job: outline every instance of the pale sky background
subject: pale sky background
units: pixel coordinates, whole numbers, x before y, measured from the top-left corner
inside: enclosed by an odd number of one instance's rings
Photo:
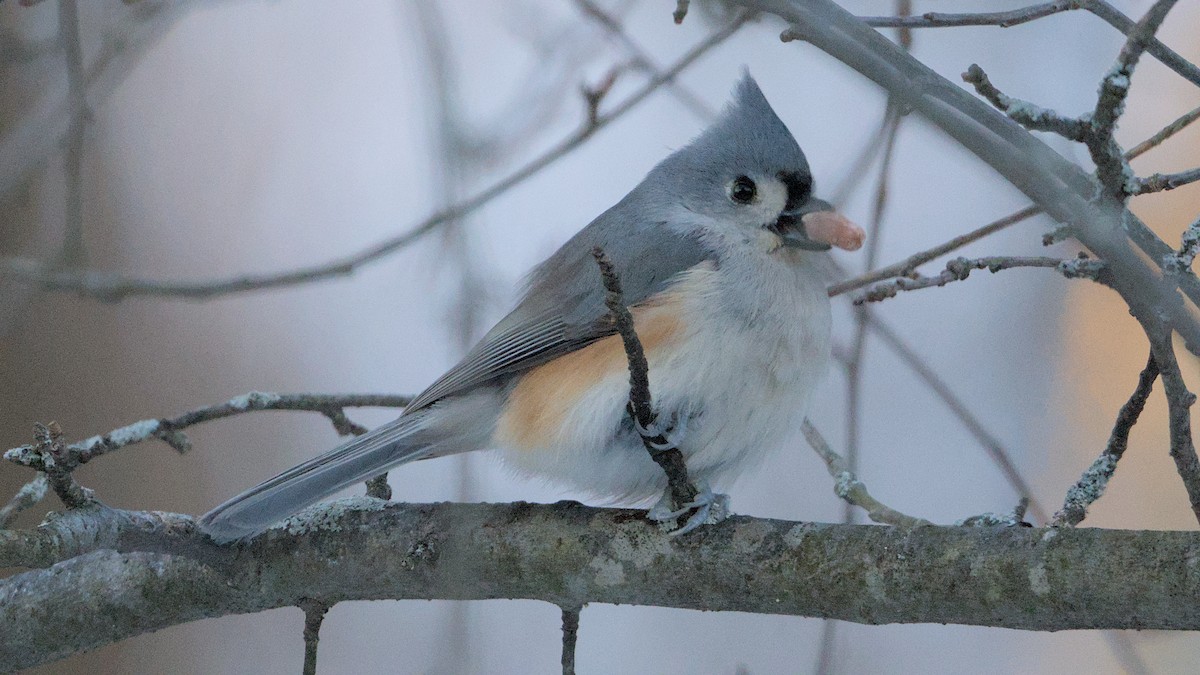
[[[91,267],[153,278],[201,279],[293,268],[348,254],[411,227],[449,200],[438,144],[428,56],[413,0],[293,1],[212,2],[183,15],[115,82],[99,83],[85,145],[85,233]],[[203,302],[135,298],[114,306],[60,294],[29,296],[10,285],[0,347],[0,440],[5,448],[25,442],[32,422],[57,419],[73,439],[220,401],[249,390],[416,393],[453,363],[470,340],[457,328],[464,250],[479,288],[476,337],[513,304],[523,273],[630,189],[657,161],[695,136],[705,123],[663,89],[565,159],[471,215],[456,246],[434,235],[342,279]],[[1099,450],[1145,359],[1145,340],[1114,293],[1042,270],[1019,270],[896,297],[877,308],[919,350],[1011,452],[1042,502],[1052,508]],[[500,143],[499,152],[465,168],[455,193],[474,194],[577,128],[584,115],[578,85],[597,82],[627,55],[568,1],[439,2],[462,115],[472,132]],[[560,611],[544,602],[406,602],[340,603],[325,620],[320,649],[321,673],[557,673]],[[981,512],[1010,510],[1017,499],[967,431],[887,349],[873,339],[867,349],[861,477],[877,498],[904,512],[946,523]],[[750,25],[685,72],[679,81],[713,109],[721,106],[745,66],[807,152],[820,192],[837,186],[880,119],[885,98],[875,86],[807,44],[780,44],[776,22]],[[595,605],[583,612],[577,659],[581,673],[803,673],[814,669],[823,623],[814,619]],[[184,458],[154,443],[129,449],[86,466],[79,479],[114,506],[200,513],[223,499],[338,442],[319,414],[265,413],[214,423],[190,432],[196,449]],[[1005,91],[1066,112],[1086,111],[1124,38],[1094,16],[1073,12],[1019,27],[917,31],[914,55],[950,79],[977,61]],[[1099,632],[1047,634],[955,626],[840,626],[835,660],[838,673],[1123,673]],[[879,261],[889,263],[1027,205],[1021,193],[914,115],[900,130]],[[303,660],[299,609],[196,622],[135,638],[36,672],[149,673],[295,673]],[[1166,451],[1165,407],[1156,393],[1115,480],[1086,525],[1167,529],[1196,527]],[[843,512],[823,465],[798,436],[730,490],[736,513],[799,520],[838,520]],[[577,495],[513,476],[482,452],[466,459],[417,463],[390,475],[397,500],[552,501]],[[2,253],[48,257],[62,236],[62,160],[56,153],[13,195],[0,197]],[[1135,76],[1129,112],[1117,136],[1129,147],[1200,103],[1200,94],[1148,56]],[[604,2],[623,9],[629,35],[661,65],[668,65],[713,28],[699,2],[681,27],[670,22],[674,2]],[[60,55],[3,70],[0,135],[64,87]],[[1200,652],[1195,634],[1129,633],[1130,642],[1152,673],[1190,673]],[[1195,211],[1196,185],[1135,202],[1135,209],[1172,245]],[[55,2],[27,9],[0,4],[0,39],[36,42],[55,32]],[[845,380],[836,366],[809,415],[838,449],[844,444]],[[1043,217],[968,248],[964,254],[1042,254]],[[1195,166],[1200,133],[1194,128],[1134,164],[1144,174]],[[84,4],[85,53],[93,56],[131,10],[109,1]],[[1182,1],[1159,36],[1195,63],[1200,2]],[[843,210],[865,224],[876,179],[872,169]],[[620,101],[644,81],[629,71],[620,77],[606,104]],[[834,333],[842,343],[851,335],[850,314],[839,299]],[[970,11],[976,2],[926,2],[915,11]],[[846,2],[858,14],[890,14],[892,2]],[[513,143],[507,137],[535,114],[547,116]],[[350,411],[370,425],[389,419],[387,411]],[[1053,147],[1084,162],[1083,149],[1049,138]],[[10,491],[24,478],[5,468],[0,483]],[[845,266],[860,270],[862,254],[837,254]],[[1200,388],[1195,360],[1185,356],[1185,375]],[[1121,2],[1121,10],[1138,17],[1148,2]],[[995,0],[988,10],[1026,5]]]

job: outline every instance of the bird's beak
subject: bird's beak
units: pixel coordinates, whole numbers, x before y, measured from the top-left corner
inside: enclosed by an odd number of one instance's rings
[[[834,212],[834,207],[823,200],[815,198],[810,198],[805,203],[794,209],[782,212],[776,222],[769,228],[781,237],[783,245],[787,247],[816,251],[827,251],[832,248],[831,244],[813,239],[808,235],[804,222],[804,216],[811,213],[822,212]]]

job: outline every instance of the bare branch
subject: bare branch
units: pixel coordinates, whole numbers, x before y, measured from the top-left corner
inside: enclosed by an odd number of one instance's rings
[[[218,280],[187,282],[149,280],[87,270],[60,271],[43,263],[21,258],[0,258],[0,274],[34,283],[45,290],[72,291],[84,296],[107,301],[119,301],[132,296],[165,296],[199,300],[204,300],[235,293],[299,285],[350,274],[362,266],[380,259],[404,247],[445,223],[459,219],[525,181],[562,158],[637,105],[705,54],[735,33],[751,17],[750,13],[742,12],[738,17],[709,35],[658,76],[651,79],[637,91],[611,110],[597,115],[593,123],[585,125],[550,149],[482,192],[432,216],[405,233],[387,239],[358,253],[325,263],[279,273],[249,274]]]
[[[1152,353],[1140,375],[1134,392],[1120,410],[1106,447],[1076,483],[1067,492],[1062,509],[1054,516],[1051,527],[1074,527],[1086,518],[1088,508],[1103,495],[1104,491],[1127,447],[1130,431],[1137,422],[1160,372]]]
[[[1010,226],[1023,221],[1042,212],[1039,207],[1030,206],[932,248],[914,254],[903,260],[857,277],[834,284],[828,290],[830,298],[860,288],[875,282],[893,278],[910,276],[921,265],[973,242],[1000,231]]]
[[[1162,63],[1182,77],[1196,86],[1200,86],[1200,68],[1189,62],[1156,38],[1152,36],[1145,41],[1145,50],[1154,56]],[[1105,0],[1083,0],[1085,9],[1106,22],[1127,36],[1131,36],[1136,28],[1135,22],[1127,16],[1122,13]]]
[[[1200,252],[1200,218],[1199,218],[1186,228],[1181,237],[1181,244],[1178,251],[1164,257],[1162,264],[1164,274],[1173,275],[1179,275],[1188,274],[1196,257]]]
[[[870,78],[902,102],[931,121],[1007,179],[1054,218],[1076,226],[1076,236],[1112,269],[1115,289],[1133,309],[1163,308],[1193,353],[1200,353],[1200,324],[1179,299],[1172,282],[1164,283],[1157,266],[1131,250],[1128,237],[1154,261],[1171,251],[1145,224],[1120,204],[1094,201],[1095,185],[1093,178],[1006,117],[998,115],[976,98],[952,84],[829,0],[734,0],[740,4],[776,14],[792,25],[783,38],[806,40]],[[1193,303],[1200,302],[1200,284],[1182,284]]]
[[[6,504],[0,508],[0,529],[7,528],[19,513],[32,507],[41,501],[45,496],[49,485],[45,473],[39,473],[36,478],[22,486]]]
[[[834,491],[836,495],[850,505],[857,506],[865,510],[872,521],[895,526],[904,527],[931,525],[930,521],[901,513],[876,500],[848,466],[844,458],[835,452],[821,434],[809,420],[805,418],[801,428],[809,444],[825,463],[830,476],[835,480]]]
[[[575,675],[575,657],[578,631],[582,606],[575,605],[561,607],[562,631],[562,642],[561,663],[563,675]]]
[[[1190,184],[1200,180],[1200,167],[1173,174],[1157,173],[1149,177],[1138,180],[1133,194],[1137,195],[1170,190]]]
[[[592,0],[574,0],[585,16],[594,20],[607,34],[620,43],[629,56],[631,65],[638,70],[653,77],[659,75],[660,70],[650,57],[628,34],[617,19]],[[708,120],[716,116],[716,112],[698,96],[685,86],[676,80],[669,80],[664,85],[676,98],[681,103],[700,119]]]
[[[593,255],[600,270],[606,294],[605,302],[610,318],[622,339],[630,373],[630,389],[628,412],[650,457],[665,471],[674,504],[672,510],[682,508],[695,500],[698,490],[689,479],[683,455],[658,426],[656,413],[653,408],[648,377],[648,363],[636,331],[632,315],[624,303],[619,279],[611,262],[600,247],[594,247]]]
[[[803,523],[736,516],[685,539],[673,539],[633,510],[597,509],[575,504],[382,504],[358,500],[367,510],[354,510],[345,502],[326,503],[239,547],[218,547],[205,539],[186,515],[120,512],[96,507],[72,511],[75,531],[97,533],[90,551],[52,567],[17,574],[0,581],[0,663],[19,670],[149,631],[192,620],[290,606],[315,597],[326,603],[373,599],[535,599],[563,607],[593,602],[835,618],[869,624],[920,622],[989,625],[1042,630],[1098,628],[1200,629],[1200,578],[1182,563],[1200,549],[1200,531],[1117,531],[1094,528],[1069,529],[920,527],[911,528]],[[11,534],[0,531],[0,560]]]
[[[303,612],[305,617],[303,631],[303,637],[305,645],[305,651],[302,675],[317,675],[317,655],[320,637],[319,632],[326,614],[331,606],[320,601],[311,599],[304,599],[298,605]]]
[[[1190,410],[1197,397],[1187,389],[1175,354],[1170,331],[1156,320],[1139,317],[1150,341],[1152,356],[1159,368],[1169,409],[1169,430],[1171,442],[1170,453],[1186,490],[1194,514],[1200,522],[1200,464],[1193,441],[1191,425]]]
[[[1018,470],[1010,452],[999,439],[986,428],[983,423],[940,375],[889,325],[873,312],[867,311],[869,325],[877,336],[917,375],[952,412],[981,446],[1000,471],[1006,481],[1018,495],[1029,499],[1031,512],[1040,522],[1046,522],[1048,514],[1033,494],[1032,488]]]
[[[1086,258],[1071,260],[1048,257],[992,256],[973,259],[959,257],[949,261],[942,272],[932,277],[916,275],[896,279],[875,285],[853,301],[856,306],[868,302],[877,302],[894,297],[900,292],[944,286],[951,282],[966,280],[973,270],[986,269],[993,273],[1014,268],[1043,268],[1054,269],[1067,278],[1085,278],[1102,282],[1103,262]]]
[[[132,71],[137,59],[183,15],[194,7],[193,3],[175,0],[157,2],[124,3],[129,7],[119,18],[113,31],[105,35],[85,74],[87,100],[82,102],[72,98],[69,87],[50,86],[42,96],[26,105],[22,118],[6,129],[0,144],[0,200],[28,180],[30,175],[62,146],[70,131],[72,121],[85,112],[84,106],[97,106]]]
[[[187,452],[192,445],[181,430],[205,422],[261,410],[300,411],[320,412],[330,418],[339,432],[344,435],[363,433],[365,429],[349,421],[341,411],[346,407],[404,407],[412,397],[393,395],[357,395],[279,394],[263,392],[251,392],[220,404],[197,409],[172,418],[147,419],[62,447],[63,456],[56,459],[57,465],[67,467],[71,470],[97,457],[130,445],[153,439],[161,440],[180,452]],[[42,471],[46,470],[46,456],[35,444],[9,449],[3,456],[10,461]]]
[[[77,0],[58,0],[59,36],[65,48],[69,104],[72,110],[65,151],[65,237],[61,253],[62,264],[70,267],[81,266],[87,260],[84,242],[82,202],[82,165],[84,140],[89,113],[86,100],[86,87]]]
[[[43,472],[51,489],[68,508],[78,508],[92,503],[94,499],[92,491],[82,487],[76,482],[71,474],[76,465],[72,464],[69,453],[62,439],[63,434],[60,426],[53,421],[46,425],[35,423],[34,430],[35,442],[32,448],[32,454],[38,457],[40,462],[39,470]]]
[[[909,276],[921,265],[1043,212],[1040,207],[1029,206],[970,232],[956,237],[935,247],[916,253],[901,261],[835,284],[828,289],[831,298],[876,282],[896,277]],[[1152,149],[1200,118],[1200,108],[1196,108],[1177,119],[1146,140],[1125,153],[1125,160],[1131,160]],[[1186,278],[1183,283],[1190,282]]]
[[[1200,118],[1200,106],[1180,117],[1146,140],[1126,152],[1126,159],[1132,159],[1157,146],[1186,127]]]
[[[1127,36],[1135,30],[1136,23],[1104,0],[1058,0],[1009,11],[953,14],[933,12],[911,17],[859,17],[866,24],[875,27],[934,28],[944,27],[981,26],[1010,27],[1070,10],[1083,9],[1098,17]],[[1200,68],[1189,62],[1156,38],[1151,37],[1146,43],[1145,49],[1170,69],[1196,86],[1200,86]]]
[[[1045,108],[1024,100],[1014,98],[1005,94],[993,85],[985,72],[976,64],[972,64],[962,75],[962,79],[973,86],[978,93],[1016,122],[1029,129],[1055,133],[1074,141],[1083,142],[1088,129],[1087,125],[1079,119],[1064,116],[1051,109]]]
[[[676,0],[676,8],[673,13],[673,20],[677,25],[682,23],[688,12],[690,4],[690,0]]]
[[[1077,9],[1079,4],[1077,0],[1059,0],[1007,11],[971,13],[954,13],[928,12],[918,16],[870,16],[858,17],[861,21],[873,27],[919,28],[961,27],[966,26],[996,26],[1005,28],[1021,24],[1065,11]]]
[[[1130,168],[1114,138],[1116,124],[1123,112],[1134,69],[1146,47],[1177,0],[1158,0],[1128,34],[1127,40],[1114,65],[1102,79],[1096,105],[1091,117],[1089,131],[1083,138],[1096,165],[1096,173],[1106,194],[1121,201],[1137,190]]]

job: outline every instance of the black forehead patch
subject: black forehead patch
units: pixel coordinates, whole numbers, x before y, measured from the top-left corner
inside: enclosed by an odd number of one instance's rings
[[[787,199],[785,210],[789,211],[797,209],[809,199],[812,193],[813,183],[811,175],[806,172],[780,172],[777,177],[785,184],[787,191]]]

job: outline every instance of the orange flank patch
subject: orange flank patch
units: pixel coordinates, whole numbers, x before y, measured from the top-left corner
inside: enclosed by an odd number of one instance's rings
[[[530,450],[555,446],[562,424],[569,423],[570,412],[587,391],[607,377],[620,374],[622,382],[626,380],[627,360],[620,336],[614,334],[533,369],[524,375],[511,393],[505,410],[498,422],[497,439],[508,448]],[[658,295],[657,301],[631,308],[636,330],[648,358],[653,358],[653,353],[681,337],[684,327],[681,311],[681,299],[678,294],[669,292]]]

